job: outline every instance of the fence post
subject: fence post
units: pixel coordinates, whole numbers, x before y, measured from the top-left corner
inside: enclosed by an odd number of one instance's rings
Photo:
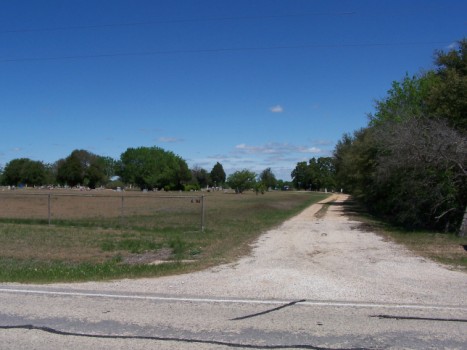
[[[51,225],[51,195],[49,192],[48,197],[48,225]]]
[[[205,212],[204,195],[202,195],[201,198],[201,212],[201,231],[204,232],[205,226]]]

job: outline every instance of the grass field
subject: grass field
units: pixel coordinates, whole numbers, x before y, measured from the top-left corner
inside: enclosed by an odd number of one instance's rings
[[[187,230],[196,230],[201,228],[201,194],[186,195],[178,193],[170,195],[163,192],[129,192],[99,191],[83,192],[67,190],[42,191],[38,190],[0,191],[0,222],[29,223],[48,223],[89,227],[93,226],[106,228],[139,227],[158,229],[166,227],[183,227]]]
[[[47,209],[47,204],[41,196],[26,200],[22,197],[16,201],[0,196],[0,207],[7,207],[0,216],[0,276],[0,281],[33,282],[79,281],[166,275],[191,271],[230,261],[249,252],[251,242],[266,230],[279,224],[311,204],[325,198],[327,194],[304,192],[269,192],[264,195],[257,195],[251,192],[240,195],[212,192],[205,194],[205,232],[200,231],[200,203],[187,198],[180,202],[150,196],[163,196],[163,194],[139,194],[140,198],[125,198],[126,210],[125,223],[121,224],[119,211],[121,195],[115,193],[115,198],[63,196],[52,203],[54,210],[53,225],[48,225],[43,216]],[[155,261],[167,261],[161,264],[150,264]]]

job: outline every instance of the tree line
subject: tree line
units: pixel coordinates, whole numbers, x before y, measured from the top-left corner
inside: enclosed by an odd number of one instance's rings
[[[10,186],[42,186],[57,185],[67,187],[83,186],[93,189],[99,187],[113,188],[129,186],[141,189],[154,190],[200,190],[201,188],[229,186],[239,193],[253,189],[260,192],[283,185],[285,181],[277,180],[271,169],[267,168],[259,174],[253,172],[246,169],[237,171],[227,177],[222,164],[217,162],[210,172],[198,166],[190,169],[184,159],[170,151],[157,147],[129,148],[121,154],[120,159],[116,160],[112,158],[97,155],[85,150],[73,150],[70,155],[51,164],[47,164],[26,158],[20,158],[11,160],[0,173],[0,184]]]
[[[411,229],[423,228],[459,232],[464,236],[467,226],[467,43],[465,38],[458,43],[458,49],[435,52],[434,68],[412,76],[406,75],[401,81],[394,81],[385,98],[376,101],[374,114],[369,114],[369,125],[352,133],[344,134],[335,147],[332,158],[321,158],[299,163],[292,173],[293,182],[298,188],[315,189],[331,186],[342,188],[374,214],[394,224]]]

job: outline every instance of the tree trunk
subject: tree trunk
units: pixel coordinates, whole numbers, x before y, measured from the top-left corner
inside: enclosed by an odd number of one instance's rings
[[[463,218],[459,232],[459,236],[462,237],[466,237],[467,235],[467,205],[464,212],[464,214]]]

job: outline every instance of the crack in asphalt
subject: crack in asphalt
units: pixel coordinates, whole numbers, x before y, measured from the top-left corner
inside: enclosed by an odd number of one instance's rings
[[[259,316],[273,312],[287,307],[292,306],[298,303],[305,302],[306,302],[306,299],[301,299],[303,300],[294,301],[278,307],[274,308],[261,312],[253,314],[235,318],[231,319],[231,321],[233,321],[242,320]]]
[[[323,350],[337,350],[337,348],[325,348],[306,344],[276,345],[259,345],[234,343],[212,340],[191,339],[170,337],[148,336],[136,336],[114,335],[105,335],[71,332],[61,331],[50,327],[29,325],[15,325],[11,326],[0,326],[0,330],[22,329],[31,330],[37,330],[53,334],[64,336],[70,336],[94,338],[109,339],[129,339],[144,340],[167,341],[190,343],[196,343],[213,345],[217,345],[235,348],[262,349],[300,349]],[[371,350],[374,348],[339,348],[339,350]]]
[[[431,321],[452,322],[467,322],[467,319],[444,318],[438,318],[424,317],[408,316],[404,316],[384,315],[373,315],[369,317],[383,319],[408,320],[418,320]]]

